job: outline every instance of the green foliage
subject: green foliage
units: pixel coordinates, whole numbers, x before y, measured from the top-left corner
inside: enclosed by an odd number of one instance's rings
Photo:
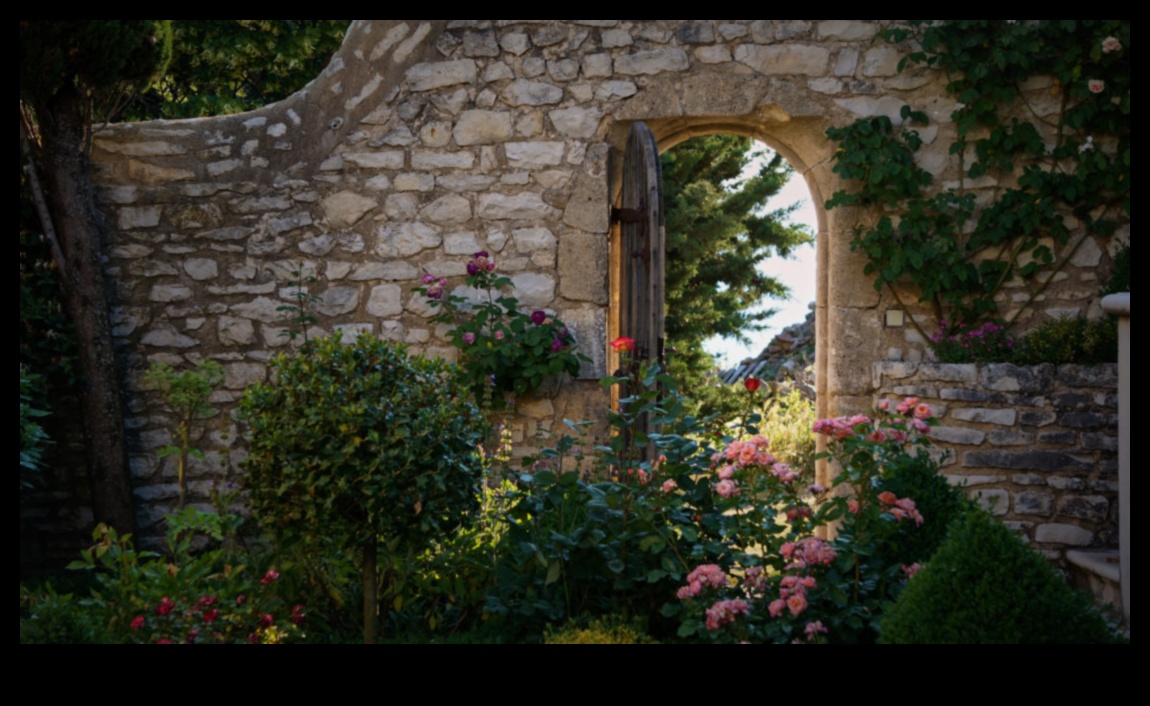
[[[241,403],[241,415],[250,428],[250,453],[244,464],[253,513],[279,536],[321,531],[354,546],[374,545],[380,536],[405,548],[419,548],[436,538],[447,536],[474,512],[482,464],[476,450],[486,424],[475,407],[461,398],[459,382],[444,362],[409,357],[405,346],[363,336],[346,345],[337,336],[313,342],[313,351],[295,357],[279,356],[272,360],[272,381],[248,387]]]
[[[497,548],[508,530],[504,517],[512,502],[513,488],[510,482],[504,481],[494,488],[483,487],[480,492],[480,505],[468,524],[441,538],[437,538],[422,552],[387,552],[382,571],[381,603],[388,608],[388,633],[403,636],[425,636],[437,639],[472,630],[483,621],[487,593],[496,585]]]
[[[41,468],[41,459],[44,447],[51,442],[46,433],[36,420],[48,415],[48,412],[33,406],[33,388],[39,377],[27,373],[21,365],[20,372],[20,467],[25,470],[36,471]],[[22,478],[21,483],[22,488],[28,485]]]
[[[1116,642],[1113,632],[1097,613],[1086,596],[1069,586],[1042,556],[1011,533],[1005,526],[979,509],[971,508],[957,518],[943,544],[919,573],[911,581],[881,623],[881,642],[895,644],[1095,644]]]
[[[889,525],[880,546],[880,562],[909,564],[928,561],[946,538],[949,525],[965,511],[969,503],[961,489],[950,484],[941,472],[942,463],[921,448],[916,454],[907,454],[891,459],[880,482],[880,488],[903,498],[913,498],[917,508],[924,518],[922,527],[912,527],[908,522]]]
[[[715,363],[702,349],[703,341],[717,335],[745,340],[748,332],[761,330],[774,310],[753,311],[764,298],[785,299],[790,292],[776,279],[760,273],[757,266],[772,255],[788,256],[796,247],[811,242],[811,236],[803,227],[785,224],[794,207],[763,214],[764,203],[781,189],[793,173],[781,156],[775,154],[751,177],[739,180],[748,163],[762,154],[752,150],[751,139],[729,135],[714,135],[690,139],[660,157],[663,177],[666,239],[666,338],[675,353],[669,357],[670,372],[691,389]]]
[[[1017,352],[1016,362],[1023,365],[1036,365],[1044,363],[1089,365],[1118,362],[1118,340],[1117,321],[1111,318],[1090,321],[1082,317],[1064,317],[1057,320],[1045,322],[1027,334]]]
[[[25,624],[22,602],[21,636],[30,641],[67,641],[109,643],[269,644],[301,640],[300,628],[306,616],[303,604],[289,608],[281,596],[280,571],[258,565],[270,558],[264,554],[237,553],[226,546],[194,554],[191,550],[196,532],[191,526],[221,527],[221,520],[213,515],[188,509],[182,520],[169,526],[167,556],[136,549],[130,537],[101,524],[93,531],[94,546],[82,552],[81,557],[68,568],[92,573],[95,585],[88,596],[78,600],[56,595],[50,586],[28,593],[29,615]]]
[[[573,621],[561,628],[548,627],[545,633],[544,644],[557,645],[610,644],[659,644],[645,634],[639,627],[615,616],[592,620],[587,626],[581,626]]]
[[[22,582],[20,589],[20,644],[97,644],[107,641],[102,617],[84,608],[72,593],[59,593],[49,582],[34,588],[25,586]]]
[[[172,25],[174,50],[167,72],[156,85],[127,108],[122,119],[134,120],[187,118],[229,114],[255,109],[284,99],[318,76],[340,45],[351,20],[173,20]]]
[[[289,293],[295,304],[278,306],[276,310],[293,314],[292,326],[280,332],[280,336],[287,338],[293,343],[302,337],[302,345],[305,351],[310,348],[309,327],[318,323],[318,319],[312,312],[312,308],[322,299],[318,296],[309,292],[308,285],[316,283],[316,276],[305,273],[305,265],[301,262],[297,264],[291,273],[293,278],[287,282],[288,286],[295,288]]]
[[[772,393],[764,404],[760,433],[770,440],[770,448],[773,455],[789,464],[793,468],[800,471],[805,479],[813,482],[817,452],[815,435],[812,430],[817,417],[814,402],[806,398],[798,388],[787,389],[771,383]]]
[[[485,250],[474,255],[468,265],[467,285],[478,299],[472,303],[463,297],[446,294],[447,281],[428,274],[423,277],[423,286],[416,289],[438,313],[432,321],[453,327],[450,333],[452,342],[460,351],[460,362],[469,389],[484,408],[502,408],[512,398],[537,389],[545,379],[567,374],[577,376],[581,362],[590,359],[576,352],[577,342],[572,331],[558,318],[540,309],[529,313],[519,310],[519,302],[509,292],[512,288],[511,279],[495,274],[495,262]]]
[[[848,126],[828,129],[828,136],[839,143],[833,171],[856,182],[853,191],[835,193],[826,208],[853,205],[878,206],[881,216],[857,230],[851,246],[866,253],[877,290],[898,282],[911,282],[952,328],[975,325],[998,316],[996,296],[1013,277],[1029,281],[1035,297],[1049,280],[1034,280],[1041,270],[1065,266],[1085,236],[1112,234],[1119,219],[1129,219],[1129,20],[911,20],[907,26],[886,29],[881,35],[892,43],[913,39],[919,44],[900,65],[921,64],[947,72],[949,92],[960,103],[953,114],[958,135],[949,152],[959,161],[964,180],[990,175],[1004,184],[989,203],[980,203],[964,186],[927,195],[932,178],[913,162],[923,140],[910,125],[926,125],[927,115],[904,106],[901,130],[884,117],[861,119]],[[1055,114],[1040,119],[1031,101],[1042,99],[1022,86],[1040,74],[1053,77],[1052,92],[1062,100]],[[1081,236],[1075,241],[1065,219],[1071,215],[1079,224]],[[1043,241],[1048,237],[1064,249],[1061,261]]]
[[[21,99],[31,104],[37,112],[62,92],[73,90],[110,105],[120,101],[124,96],[145,88],[165,71],[172,54],[172,29],[170,20],[20,20],[20,77]]]
[[[1125,243],[1114,256],[1114,268],[1110,278],[1104,289],[1106,294],[1126,292],[1130,292],[1131,277],[1130,243]]]
[[[187,484],[186,476],[189,458],[204,459],[202,451],[190,447],[190,436],[194,422],[210,418],[216,412],[210,402],[210,396],[224,379],[224,368],[216,361],[203,361],[194,370],[178,374],[168,364],[154,363],[145,374],[145,382],[160,391],[166,404],[178,417],[176,432],[179,441],[178,445],[170,445],[157,452],[160,457],[175,455],[179,457],[178,474],[178,508],[183,509],[186,496]]]

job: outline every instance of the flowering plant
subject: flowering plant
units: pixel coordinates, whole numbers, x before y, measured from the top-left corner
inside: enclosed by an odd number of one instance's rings
[[[768,440],[758,434],[744,441],[724,439],[725,447],[711,455],[710,481],[717,515],[710,521],[719,523],[726,548],[716,564],[700,564],[689,574],[666,612],[682,616],[681,636],[704,636],[710,639],[785,642],[855,641],[873,639],[883,610],[918,567],[906,567],[882,547],[895,527],[919,528],[926,520],[913,500],[883,489],[888,469],[903,465],[911,448],[927,443],[932,410],[917,399],[909,398],[895,404],[883,401],[873,417],[863,415],[818,421],[813,431],[829,437],[829,456],[843,469],[830,487],[802,484],[800,472],[773,456]],[[834,524],[838,535],[829,541],[816,535],[816,529]]]
[[[987,322],[977,326],[959,326],[953,330],[948,322],[944,320],[937,331],[930,338],[930,343],[936,359],[942,363],[985,363],[1008,362],[1014,357],[1015,343],[1006,331],[1006,325],[994,322]]]
[[[273,568],[257,569],[244,561],[259,558],[253,554],[242,555],[220,548],[192,554],[182,525],[168,528],[168,556],[137,550],[128,535],[119,535],[114,529],[100,523],[92,534],[96,545],[81,553],[81,559],[69,565],[70,569],[93,571],[98,589],[81,602],[87,612],[100,620],[101,632],[93,638],[103,642],[149,644],[275,644],[302,640],[307,609],[301,604],[292,605],[281,598],[280,572]]]
[[[511,279],[496,274],[496,263],[487,251],[474,253],[467,266],[467,286],[478,294],[477,301],[446,293],[447,281],[427,273],[423,279],[423,286],[417,288],[440,313],[431,320],[453,326],[450,339],[460,351],[461,362],[476,398],[498,408],[507,403],[507,396],[519,395],[538,388],[546,377],[578,373],[580,362],[590,360],[585,356],[575,353],[576,343],[574,332],[553,314],[543,310],[521,311],[518,300],[506,293],[512,286]]]

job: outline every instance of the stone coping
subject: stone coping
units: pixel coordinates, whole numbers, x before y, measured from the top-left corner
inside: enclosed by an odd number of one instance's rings
[[[1130,317],[1130,292],[1111,294],[1102,300],[1102,308],[1108,313],[1113,315]]]
[[[1068,550],[1065,557],[1069,563],[1115,583],[1119,583],[1121,579],[1120,560],[1119,550]]]

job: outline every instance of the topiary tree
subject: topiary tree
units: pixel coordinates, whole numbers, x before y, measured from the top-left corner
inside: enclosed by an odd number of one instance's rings
[[[294,358],[281,355],[272,361],[273,381],[249,387],[241,403],[241,414],[250,427],[250,454],[244,463],[253,513],[281,539],[301,538],[318,530],[360,550],[364,597],[364,640],[374,643],[377,606],[376,567],[379,542],[385,541],[406,549],[417,549],[433,539],[447,535],[468,520],[477,503],[483,461],[477,451],[487,424],[456,379],[453,369],[441,361],[409,356],[406,347],[361,335],[352,345],[342,345],[339,335],[313,342],[313,349]]]
[[[954,522],[946,539],[928,563],[910,582],[882,621],[880,642],[890,644],[987,644],[1113,643],[1116,637],[1085,596],[1067,584],[1043,557],[982,510],[972,507]]]

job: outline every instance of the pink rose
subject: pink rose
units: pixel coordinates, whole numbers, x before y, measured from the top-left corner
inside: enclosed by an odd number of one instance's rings
[[[666,493],[670,493],[676,489],[678,484],[673,480],[666,480],[662,486],[662,490]]]
[[[1098,94],[1102,93],[1107,86],[1103,80],[1096,79],[1088,80],[1088,88],[1091,93]]]
[[[1103,53],[1109,53],[1119,51],[1123,48],[1119,39],[1110,35],[1102,41],[1102,49]]]
[[[805,597],[802,593],[795,593],[786,598],[786,606],[793,616],[798,616],[809,606]]]

